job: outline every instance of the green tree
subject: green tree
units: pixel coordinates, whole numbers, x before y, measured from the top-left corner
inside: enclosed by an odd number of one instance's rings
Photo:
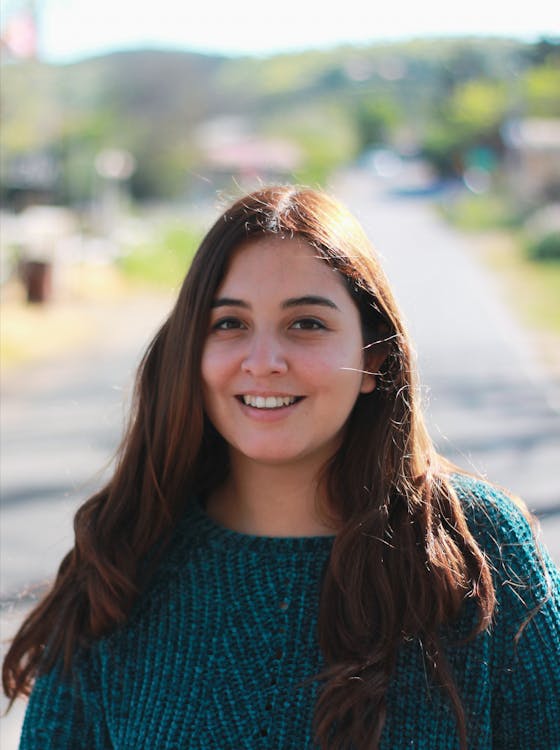
[[[263,125],[265,132],[271,135],[291,140],[299,146],[302,156],[301,166],[295,172],[294,179],[301,183],[316,186],[324,185],[330,174],[336,169],[352,160],[357,155],[357,145],[354,126],[349,114],[334,103],[324,102],[302,107],[296,111],[273,117]]]
[[[525,113],[530,116],[549,118],[550,117],[560,117],[560,65],[550,63],[527,70],[522,79],[521,88],[525,105]]]
[[[476,147],[485,146],[500,152],[502,146],[500,129],[509,107],[509,96],[505,83],[500,81],[480,80],[471,80],[457,87],[450,97],[443,102],[436,117],[434,117],[427,128],[423,144],[423,152],[441,174],[452,174],[461,173],[464,167],[467,153]]]
[[[391,134],[400,121],[400,117],[397,107],[391,98],[364,97],[355,105],[354,112],[358,142],[360,151],[388,141]]]

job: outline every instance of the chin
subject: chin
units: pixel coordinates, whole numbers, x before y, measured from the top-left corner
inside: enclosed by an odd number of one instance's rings
[[[256,463],[272,465],[279,466],[277,465],[287,464],[298,461],[301,457],[297,455],[281,453],[282,452],[259,452],[252,454],[245,454],[246,458]]]
[[[267,446],[261,442],[256,445],[236,446],[235,451],[238,455],[250,461],[259,463],[276,464],[288,463],[293,461],[297,461],[301,456],[301,451],[288,449],[286,445],[280,445],[276,444]]]
[[[290,448],[284,444],[281,446],[277,445],[268,447],[261,445],[255,446],[253,450],[237,450],[240,454],[250,461],[264,465],[277,466],[294,464],[295,465],[307,461],[311,461],[313,465],[317,462],[322,463],[332,455],[334,449],[331,445],[328,449],[310,449],[306,450],[301,448],[294,447]]]

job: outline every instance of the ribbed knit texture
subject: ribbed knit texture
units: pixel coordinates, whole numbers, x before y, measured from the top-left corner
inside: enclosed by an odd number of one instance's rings
[[[316,637],[319,594],[333,538],[271,538],[242,535],[217,526],[193,502],[150,584],[138,602],[127,625],[76,657],[72,680],[63,679],[57,669],[37,680],[26,714],[20,750],[214,750],[230,749],[303,750],[314,748],[311,725],[318,685],[310,680],[323,667]],[[553,589],[547,599],[547,582],[526,521],[511,501],[484,483],[462,478],[456,482],[472,530],[494,566],[498,606],[492,630],[461,646],[457,638],[471,631],[476,612],[471,602],[466,602],[462,619],[444,633],[447,651],[469,719],[469,750],[560,750],[560,582],[558,572],[544,555]],[[453,712],[446,695],[432,683],[419,640],[403,643],[388,694],[388,716],[382,739],[382,750],[456,750],[458,743]],[[516,647],[513,640],[529,612],[544,599],[546,603],[528,624]]]

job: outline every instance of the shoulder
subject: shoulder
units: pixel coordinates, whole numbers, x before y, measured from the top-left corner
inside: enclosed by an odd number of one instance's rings
[[[535,531],[537,524],[522,501],[510,494],[505,490],[481,479],[465,475],[453,474],[451,478],[451,483],[458,497],[471,532],[484,547],[488,547],[487,552],[504,550],[508,545],[517,545],[525,543],[532,545],[536,543]]]
[[[491,568],[496,598],[493,623],[483,637],[489,645],[488,661],[492,688],[493,730],[496,746],[541,749],[557,747],[553,740],[560,740],[559,719],[560,669],[560,573],[539,540],[538,524],[533,521],[521,502],[489,483],[466,476],[452,475],[452,484],[461,503],[470,530]]]
[[[461,504],[471,533],[488,561],[493,575],[498,607],[504,615],[507,610],[513,619],[525,619],[528,612],[545,607],[558,623],[560,619],[560,572],[540,542],[538,521],[530,516],[522,501],[510,495],[504,490],[482,480],[462,475],[453,475],[451,480]]]

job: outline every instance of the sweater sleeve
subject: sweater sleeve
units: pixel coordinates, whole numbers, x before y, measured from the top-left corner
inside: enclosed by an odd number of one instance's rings
[[[40,675],[35,682],[26,711],[20,742],[19,750],[92,750],[110,750],[112,746],[106,728],[100,695],[99,683],[91,652],[83,652],[75,657],[70,674],[63,674],[60,663],[47,673]]]
[[[491,488],[480,497],[476,512],[480,542],[492,566],[497,600],[492,634],[492,696],[493,750],[560,750],[560,574],[545,549],[540,545],[524,515],[509,497]]]

